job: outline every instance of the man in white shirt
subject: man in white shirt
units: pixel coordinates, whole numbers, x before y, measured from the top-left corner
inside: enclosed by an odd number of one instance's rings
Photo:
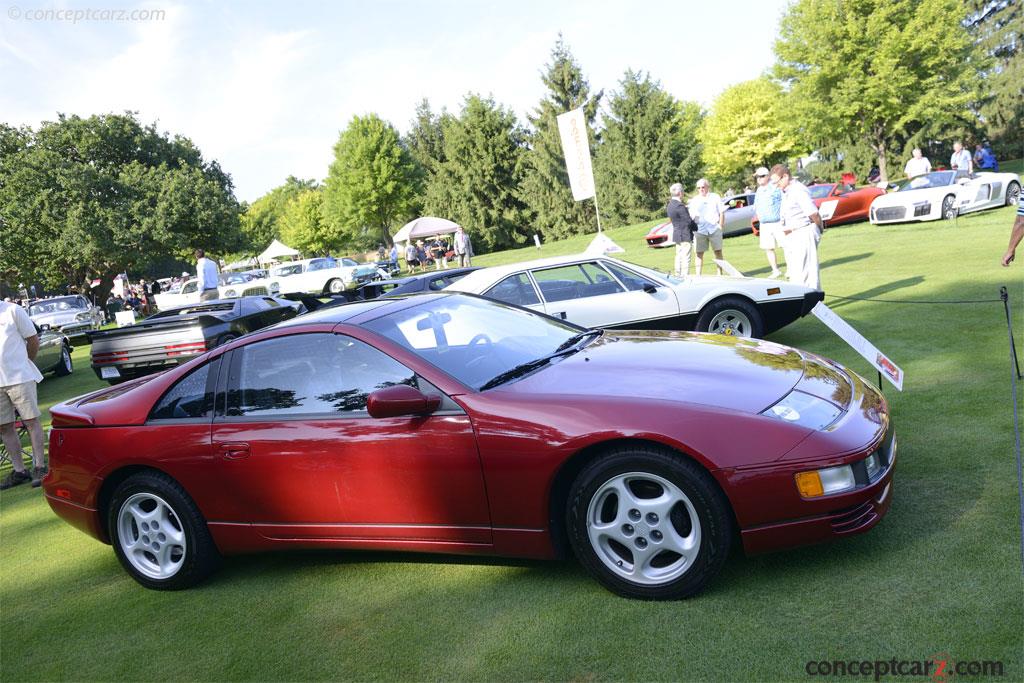
[[[709,182],[704,177],[696,183],[697,193],[690,201],[688,209],[690,215],[697,225],[697,232],[694,238],[696,275],[702,275],[703,255],[710,245],[719,261],[723,258],[723,232],[726,208],[721,198],[718,194],[710,192]],[[718,275],[722,274],[721,268],[716,265]]]
[[[950,159],[950,167],[954,170],[966,170],[973,175],[973,160],[971,154],[965,149],[960,141],[956,141],[953,145],[953,153]]]
[[[196,266],[197,268],[198,289],[201,301],[214,300],[219,299],[218,285],[219,287],[219,270],[215,262],[205,256],[203,249],[195,249],[195,255],[197,262]]]
[[[817,246],[824,228],[823,222],[806,186],[792,178],[789,168],[784,164],[776,164],[771,170],[771,180],[784,194],[781,207],[783,244],[789,281],[817,289],[821,289]]]
[[[0,489],[5,489],[31,480],[32,487],[39,487],[46,472],[44,464],[43,433],[39,419],[40,413],[37,400],[36,383],[42,380],[42,375],[33,362],[39,348],[39,339],[34,325],[23,308],[8,302],[0,302],[0,436],[7,451],[11,455],[12,471],[0,483]],[[32,472],[27,472],[21,457],[21,444],[15,425],[19,417],[30,434],[33,460]]]
[[[920,148],[914,148],[912,152],[912,158],[905,164],[905,174],[907,178],[912,178],[932,172],[931,165],[929,159],[923,156]]]
[[[458,226],[453,241],[453,249],[455,254],[458,258],[460,267],[467,267],[471,266],[471,258],[474,254],[470,238],[464,230],[462,226]]]

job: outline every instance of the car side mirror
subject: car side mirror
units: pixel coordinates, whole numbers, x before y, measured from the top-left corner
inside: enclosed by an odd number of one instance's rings
[[[381,418],[429,414],[437,410],[441,402],[440,396],[434,395],[425,395],[417,389],[407,385],[395,385],[370,393],[367,399],[367,411],[372,418]]]
[[[643,287],[643,291],[649,294],[653,294],[657,292],[657,287],[650,283],[645,283]]]

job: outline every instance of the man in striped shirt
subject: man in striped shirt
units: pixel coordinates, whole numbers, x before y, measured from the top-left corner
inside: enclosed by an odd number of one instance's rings
[[[1018,205],[1016,218],[1012,230],[1007,251],[1004,255],[1002,261],[1002,266],[1006,267],[1014,260],[1016,247],[1024,238],[1024,192],[1018,198]]]
[[[783,195],[780,189],[770,182],[770,174],[767,168],[760,167],[754,172],[758,187],[756,192],[754,204],[756,216],[759,223],[759,247],[765,251],[767,260],[772,270],[768,277],[773,278],[778,278],[781,274],[777,264],[776,247],[780,245],[779,234],[782,230],[780,213]]]
[[[789,168],[784,164],[777,164],[771,168],[771,180],[784,194],[780,211],[782,222],[782,243],[786,261],[788,278],[792,282],[816,289],[821,289],[817,246],[824,228],[823,222],[806,186],[792,178]]]

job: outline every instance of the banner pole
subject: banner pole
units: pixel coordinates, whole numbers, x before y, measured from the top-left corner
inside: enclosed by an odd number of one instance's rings
[[[599,209],[597,200],[596,189],[593,197],[597,222],[598,232],[600,234],[602,233],[602,229]]]

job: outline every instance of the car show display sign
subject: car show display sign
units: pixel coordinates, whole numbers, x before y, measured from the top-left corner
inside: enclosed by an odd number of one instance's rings
[[[902,369],[893,362],[850,325],[822,302],[818,302],[810,312],[832,330],[878,370],[897,390],[902,391],[904,375]]]
[[[574,200],[578,201],[595,197],[595,187],[586,124],[582,108],[578,108],[557,116],[557,120],[571,188]]]

